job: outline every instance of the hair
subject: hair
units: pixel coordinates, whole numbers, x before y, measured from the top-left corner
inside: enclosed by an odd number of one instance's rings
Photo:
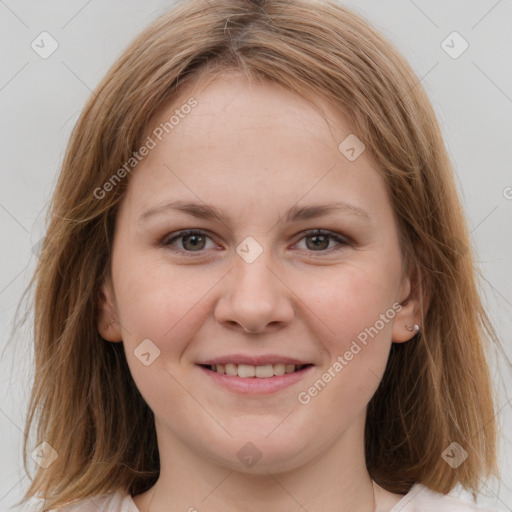
[[[98,334],[99,288],[110,273],[111,251],[117,210],[129,181],[128,175],[99,200],[94,191],[103,186],[142,144],[153,119],[195,80],[200,84],[231,72],[265,83],[278,84],[306,98],[323,97],[346,116],[385,180],[398,231],[404,263],[414,274],[423,316],[422,330],[411,342],[392,345],[384,376],[367,409],[365,432],[366,465],[373,480],[390,492],[406,494],[417,481],[445,495],[459,483],[476,497],[482,478],[497,476],[495,398],[485,353],[488,342],[498,340],[482,303],[466,219],[459,199],[451,163],[434,110],[417,76],[392,43],[360,16],[335,2],[307,0],[191,0],[182,2],[153,22],[127,47],[91,95],[71,135],[48,215],[46,236],[30,287],[35,287],[34,304],[35,375],[28,408],[24,442],[24,464],[27,471],[28,432],[35,421],[37,428],[37,443],[47,442],[59,455],[48,468],[37,468],[23,500],[36,496],[45,499],[45,511],[116,489],[135,495],[144,492],[156,482],[160,467],[153,413],[142,398],[130,374],[122,343],[108,343]],[[440,455],[455,440],[469,453],[465,463],[453,470]]]

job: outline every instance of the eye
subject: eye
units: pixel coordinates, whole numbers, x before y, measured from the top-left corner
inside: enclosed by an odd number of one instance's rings
[[[211,238],[202,231],[190,229],[178,232],[171,237],[167,237],[162,241],[162,245],[167,247],[172,246],[176,247],[176,251],[184,250],[186,252],[199,252],[205,248],[206,240]],[[177,247],[173,244],[180,239],[183,239],[179,245],[182,247]]]
[[[349,244],[348,239],[336,233],[319,229],[307,231],[305,234],[300,240],[306,240],[306,248],[314,252],[329,252],[342,249]],[[328,247],[333,239],[338,244],[333,247]],[[310,242],[307,242],[309,238]]]
[[[212,240],[211,250],[217,246],[210,237],[203,230],[191,229],[177,232],[168,236],[163,239],[161,245],[170,249],[175,252],[197,253],[201,253],[204,249],[208,249],[207,244],[207,240]],[[332,251],[340,250],[349,245],[349,240],[343,236],[339,234],[319,229],[315,229],[306,232],[299,241],[306,240],[306,249],[312,252],[329,253]],[[332,241],[338,243],[334,247],[330,246]],[[180,239],[182,241],[177,243]]]

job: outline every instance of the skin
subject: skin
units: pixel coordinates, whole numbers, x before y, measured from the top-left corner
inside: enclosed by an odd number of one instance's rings
[[[402,496],[389,493],[372,482],[364,463],[364,429],[366,408],[382,377],[392,343],[405,343],[414,336],[406,327],[421,323],[411,277],[404,272],[395,221],[383,179],[367,150],[351,163],[338,149],[338,144],[352,132],[346,119],[320,97],[314,99],[326,117],[303,98],[277,85],[249,84],[242,76],[221,77],[193,94],[199,103],[134,170],[116,221],[112,259],[112,278],[102,286],[102,304],[98,327],[105,340],[124,343],[127,360],[136,385],[154,413],[161,464],[160,478],[152,489],[133,498],[140,512],[203,510],[214,511],[306,510],[369,511],[378,510],[389,510]],[[235,352],[246,354],[281,354],[315,364],[308,377],[285,389],[263,396],[237,394],[213,383],[196,364],[206,359]],[[307,405],[298,402],[297,394],[306,390],[346,352],[359,335],[395,304],[402,308]],[[305,206],[342,200],[367,211],[368,221],[346,211],[287,223],[284,213],[293,205]],[[225,213],[227,220],[201,219],[167,208],[140,221],[142,213],[175,199],[211,204]],[[252,236],[264,251],[250,264],[237,254],[236,247],[248,236]],[[133,353],[144,339],[151,339],[161,354],[147,367]],[[243,466],[236,453],[250,440],[261,454],[261,459],[251,468]],[[168,235],[192,228],[206,231],[197,248],[185,237],[163,246]],[[323,229],[350,239],[345,245],[327,237],[316,248],[314,236],[303,234],[308,229]],[[192,95],[187,91],[157,118],[151,127],[163,122]]]

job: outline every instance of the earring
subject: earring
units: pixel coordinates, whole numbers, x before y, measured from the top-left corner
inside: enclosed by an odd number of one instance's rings
[[[413,327],[407,326],[406,327],[408,331],[418,333],[420,331],[420,327],[416,324],[415,323]]]
[[[108,330],[110,326],[114,321],[114,318],[112,318],[110,323],[105,326],[105,330]]]

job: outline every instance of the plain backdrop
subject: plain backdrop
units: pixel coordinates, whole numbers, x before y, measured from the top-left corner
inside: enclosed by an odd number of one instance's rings
[[[88,96],[124,48],[140,30],[173,5],[173,1],[97,0],[0,0],[1,65],[0,70],[1,145],[0,186],[0,324],[2,332],[0,346],[0,510],[19,510],[11,506],[20,497],[28,482],[21,461],[21,447],[28,394],[33,373],[30,330],[20,332],[9,342],[15,309],[36,262],[38,242],[44,234],[45,209],[52,192],[70,133]],[[472,231],[472,241],[483,277],[483,291],[486,303],[508,357],[512,360],[512,228],[512,65],[512,0],[434,0],[361,0],[341,2],[364,16],[393,41],[411,64],[429,94],[438,115],[455,168],[460,192]],[[500,452],[503,482],[487,481],[478,502],[512,511],[511,370],[502,355],[493,373],[500,396],[497,417],[503,430]],[[59,45],[52,54],[43,58],[40,54],[52,50],[52,45]],[[453,494],[468,496],[458,488]],[[44,52],[40,42],[45,37]]]

